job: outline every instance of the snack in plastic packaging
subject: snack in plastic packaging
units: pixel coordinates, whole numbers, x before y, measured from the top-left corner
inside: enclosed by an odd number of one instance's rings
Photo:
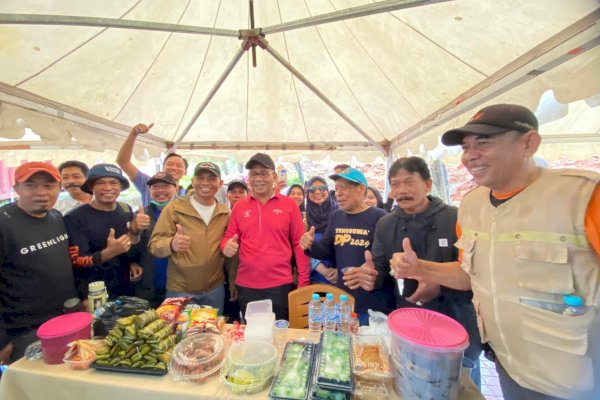
[[[217,321],[218,309],[203,305],[192,304],[188,304],[181,313],[177,321],[177,332],[185,336],[196,333],[208,332],[213,333],[220,333],[219,329],[217,325]]]
[[[234,343],[243,342],[244,340],[245,325],[241,325],[238,321],[234,321],[234,322],[231,327],[226,328],[224,332],[223,333],[224,336],[228,337],[230,341]]]
[[[354,399],[365,400],[386,400],[390,397],[390,393],[388,387],[388,380],[370,380],[359,377],[357,377],[355,381],[355,388],[353,393]]]
[[[96,360],[96,351],[106,345],[104,339],[88,339],[86,340],[79,340],[69,343],[69,348],[65,354],[63,362],[69,365],[70,368],[76,370],[83,370],[89,368],[90,364]]]
[[[367,379],[390,379],[393,375],[388,352],[383,341],[379,336],[369,335],[359,335],[353,338],[353,370],[356,376],[360,376]]]
[[[168,322],[176,322],[185,305],[191,300],[191,297],[175,297],[171,298],[166,298],[156,310],[159,316],[164,320]]]

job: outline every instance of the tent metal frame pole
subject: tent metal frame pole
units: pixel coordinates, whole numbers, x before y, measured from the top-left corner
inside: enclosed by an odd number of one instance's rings
[[[277,60],[280,64],[290,72],[303,83],[310,90],[324,102],[335,112],[375,147],[380,150],[383,154],[387,156],[388,150],[377,142],[345,113],[339,108],[322,92],[275,50],[274,50],[264,38],[261,37],[257,39],[262,45],[261,47]]]
[[[213,98],[226,79],[249,47],[249,40],[244,40],[241,46],[215,84],[207,95],[199,108],[187,124],[178,138],[175,142],[170,150],[174,151],[181,143],[184,137],[188,134],[192,127]]]
[[[552,60],[528,72],[505,83],[480,99],[471,100],[476,96],[503,79],[508,77],[553,49],[598,24],[600,17],[600,7],[552,37],[532,49],[487,78],[460,95],[447,104],[396,136],[390,140],[393,145],[405,144],[438,125],[451,120],[471,110],[475,107],[504,93],[511,89],[552,69],[586,52],[600,44],[600,35],[577,46],[574,50],[561,54]]]
[[[58,15],[36,14],[14,14],[0,13],[0,24],[35,25],[60,25],[111,28],[129,29],[192,34],[221,36],[239,38],[239,30],[222,29],[166,23],[120,19]]]
[[[262,31],[265,35],[313,26],[349,19],[387,12],[450,1],[453,0],[389,0],[351,8],[319,15],[298,20],[279,24],[263,28]]]

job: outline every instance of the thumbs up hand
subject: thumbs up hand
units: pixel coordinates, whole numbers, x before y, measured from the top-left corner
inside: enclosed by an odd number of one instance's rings
[[[343,276],[344,284],[350,289],[354,289],[361,288],[367,291],[373,291],[376,279],[379,274],[377,270],[370,251],[366,250],[365,253],[365,261],[359,268],[351,268],[346,271]]]
[[[106,248],[111,256],[111,258],[129,251],[131,244],[131,240],[127,234],[123,235],[118,238],[115,238],[115,230],[112,228],[110,228],[108,237],[107,238],[107,244]]]
[[[314,226],[312,226],[309,231],[305,232],[301,237],[299,243],[300,247],[305,250],[310,249],[314,241],[315,235],[315,230]]]
[[[229,239],[223,249],[223,254],[227,257],[231,257],[235,255],[238,252],[239,248],[239,239],[237,234],[234,235],[234,236]]]
[[[135,216],[130,230],[135,234],[139,233],[139,232],[148,228],[150,224],[150,216],[146,214],[142,204],[141,203],[138,209],[138,213]]]
[[[183,227],[179,224],[176,224],[176,232],[171,242],[171,249],[175,252],[181,252],[185,251],[189,249],[191,244],[191,239],[189,236],[185,235]]]
[[[412,249],[409,238],[404,238],[402,244],[404,252],[394,253],[390,262],[391,269],[393,274],[396,279],[403,279],[417,274],[419,264],[419,260],[415,251]]]

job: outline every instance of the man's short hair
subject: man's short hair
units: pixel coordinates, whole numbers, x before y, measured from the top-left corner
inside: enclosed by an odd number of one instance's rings
[[[188,162],[183,156],[176,153],[169,153],[165,158],[163,162],[163,166],[169,158],[174,157],[178,157],[182,159],[184,163],[186,172],[189,166]]]
[[[62,163],[58,166],[58,169],[61,174],[63,169],[68,168],[74,167],[79,168],[82,172],[85,177],[89,171],[89,167],[84,163],[80,161],[74,160],[70,160]]]
[[[422,158],[414,156],[409,157],[404,157],[400,158],[393,163],[389,170],[388,175],[388,180],[391,184],[391,179],[397,174],[399,170],[404,169],[411,173],[418,173],[424,181],[425,180],[431,179],[431,176],[429,168],[426,162]]]
[[[341,164],[337,164],[334,168],[333,167],[334,171],[339,169],[340,170],[344,170],[351,167],[349,164],[343,163]]]

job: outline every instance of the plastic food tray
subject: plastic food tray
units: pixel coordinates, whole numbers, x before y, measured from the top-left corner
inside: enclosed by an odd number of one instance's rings
[[[312,366],[314,359],[316,344],[304,341],[292,341],[287,343],[285,348],[280,366],[271,388],[270,395],[270,399],[279,399],[304,400],[308,398],[312,374]]]
[[[313,382],[323,389],[331,389],[337,391],[352,392],[354,385],[352,372],[353,368],[352,363],[351,349],[352,341],[350,336],[341,332],[327,331],[322,333],[319,346],[319,351],[316,380]]]
[[[388,388],[388,380],[369,380],[358,377],[355,380],[355,388],[353,393],[354,399],[361,400],[386,400],[390,397],[390,392]]]
[[[353,371],[355,375],[367,379],[375,380],[388,379],[392,378],[393,374],[388,351],[383,341],[379,336],[371,335],[360,335],[354,337],[352,342],[353,354]]]
[[[311,387],[308,399],[311,400],[350,400],[350,393],[346,392],[335,391],[321,388],[315,384],[316,378],[317,368],[314,368]]]
[[[91,366],[93,368],[100,371],[105,371],[123,373],[131,373],[135,374],[148,375],[161,376],[166,375],[168,371],[165,369],[159,369],[151,368],[153,369],[148,368],[144,369],[140,368],[135,368],[120,366],[109,366],[97,365],[96,363],[92,363]]]
[[[181,380],[197,382],[202,382],[220,369],[224,361],[224,340],[220,335],[209,333],[202,333],[193,335],[185,338],[173,348],[169,369],[174,380]]]
[[[94,362],[96,357],[95,356],[87,360],[81,360],[77,361],[70,359],[63,359],[63,362],[68,365],[71,369],[76,370],[83,370],[88,369],[93,362]]]

